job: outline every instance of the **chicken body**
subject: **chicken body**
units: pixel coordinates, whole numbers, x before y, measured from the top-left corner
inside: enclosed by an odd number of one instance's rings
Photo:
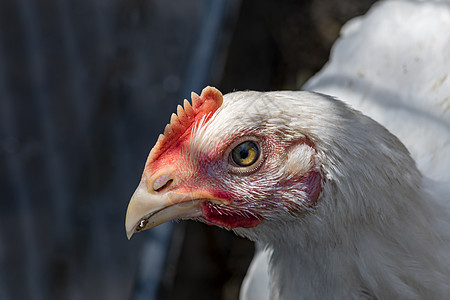
[[[260,249],[250,269],[241,294],[242,299],[259,299],[263,296],[272,299],[446,299],[450,293],[450,190],[448,169],[450,146],[448,99],[449,95],[448,56],[444,57],[442,63],[426,62],[424,58],[433,57],[433,48],[440,53],[449,49],[450,10],[445,2],[434,7],[426,2],[389,1],[377,6],[365,19],[359,19],[346,27],[343,38],[337,43],[329,64],[307,84],[306,88],[337,96],[371,116],[367,116],[332,97],[316,93],[296,91],[268,92],[236,92],[222,96],[218,90],[208,87],[199,96],[193,95],[192,106],[188,103],[178,109],[150,154],[139,186],[129,204],[126,226],[128,236],[172,219],[193,219],[232,230],[237,234],[257,242]],[[426,19],[437,23],[442,27],[430,26],[430,32],[406,37],[402,30]],[[411,59],[397,52],[408,48],[396,47],[396,42],[417,45],[417,54],[411,53]],[[400,34],[404,39],[384,38],[378,32],[384,28],[393,34]],[[447,33],[447,42],[433,37],[437,29]],[[421,75],[415,82],[410,73],[403,73],[405,68]],[[414,86],[408,88],[408,82],[414,82]]]

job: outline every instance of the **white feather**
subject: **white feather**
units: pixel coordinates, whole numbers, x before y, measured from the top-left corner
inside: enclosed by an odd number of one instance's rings
[[[450,295],[450,183],[450,10],[448,2],[387,1],[376,4],[365,16],[350,21],[342,30],[342,37],[335,43],[329,63],[306,84],[304,88],[335,96],[376,120],[394,134],[407,146],[424,177],[416,190],[406,190],[399,192],[404,197],[392,198],[392,213],[384,207],[377,207],[378,199],[389,198],[390,192],[353,184],[354,190],[340,191],[341,195],[333,194],[335,199],[349,199],[360,193],[378,218],[366,224],[351,224],[352,220],[339,216],[347,210],[355,215],[362,206],[349,203],[334,203],[336,218],[320,215],[321,211],[304,219],[299,226],[287,227],[284,236],[296,237],[288,249],[279,241],[264,248],[260,247],[245,279],[241,293],[241,299],[443,299]],[[326,178],[338,184],[345,178],[338,160]],[[393,155],[402,148],[385,149]],[[360,178],[375,183],[379,178]],[[265,235],[262,231],[271,229],[266,227],[255,233]],[[334,238],[336,234],[342,237],[338,244]],[[326,128],[318,128],[326,136]],[[302,97],[306,95],[296,94],[292,97]],[[366,159],[379,159],[376,155]],[[393,225],[391,231],[385,224]],[[325,193],[335,192],[330,188]],[[322,207],[324,212],[332,210]],[[277,243],[285,248],[275,247]],[[327,244],[327,240],[337,244]],[[322,247],[312,249],[313,245]]]
[[[379,3],[372,8],[367,15],[351,20],[342,29],[342,36],[334,45],[330,59],[326,66],[305,85],[304,89],[332,95],[343,100],[385,126],[404,143],[412,154],[422,172],[432,178],[450,181],[450,173],[448,169],[450,163],[450,2],[439,2],[389,1]]]

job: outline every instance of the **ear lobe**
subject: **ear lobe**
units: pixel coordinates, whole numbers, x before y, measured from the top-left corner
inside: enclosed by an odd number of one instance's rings
[[[285,162],[284,169],[288,176],[301,177],[310,171],[315,168],[316,162],[316,153],[315,149],[306,143],[301,142],[287,149],[287,157]]]
[[[318,158],[316,156],[317,153],[312,142],[308,139],[304,140],[301,140],[287,149],[287,157],[284,166],[285,175],[289,186],[298,185],[298,189],[306,193],[303,197],[304,203],[308,205],[313,205],[317,201],[322,189],[322,176],[320,170]]]

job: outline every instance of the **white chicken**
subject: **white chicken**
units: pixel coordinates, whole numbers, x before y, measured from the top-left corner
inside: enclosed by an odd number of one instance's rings
[[[262,250],[256,256],[242,289],[241,299],[444,299],[450,294],[450,190],[448,169],[450,160],[450,90],[448,78],[450,45],[450,10],[447,4],[438,4],[392,1],[377,6],[364,18],[351,22],[344,30],[344,36],[335,47],[329,64],[305,86],[309,89],[336,95],[376,119],[379,123],[331,97],[311,92],[287,91],[262,93],[252,91],[231,93],[224,96],[215,88],[206,87],[200,95],[192,94],[192,105],[185,101],[184,107],[179,107],[148,157],[141,181],[129,204],[126,219],[127,236],[173,219],[193,219],[229,229],[258,243]],[[430,22],[418,35],[404,36],[407,29],[419,25],[425,18]],[[384,29],[393,38],[375,38]],[[448,54],[427,60],[435,51]],[[419,165],[419,169],[403,143],[407,145]],[[422,79],[413,80],[412,73]],[[392,135],[381,123],[398,136]]]

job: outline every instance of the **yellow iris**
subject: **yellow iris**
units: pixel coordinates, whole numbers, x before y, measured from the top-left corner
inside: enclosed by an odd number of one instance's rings
[[[258,147],[255,142],[250,141],[246,141],[236,146],[232,151],[232,156],[233,162],[239,166],[244,167],[250,166],[256,162],[259,156],[259,151]]]

